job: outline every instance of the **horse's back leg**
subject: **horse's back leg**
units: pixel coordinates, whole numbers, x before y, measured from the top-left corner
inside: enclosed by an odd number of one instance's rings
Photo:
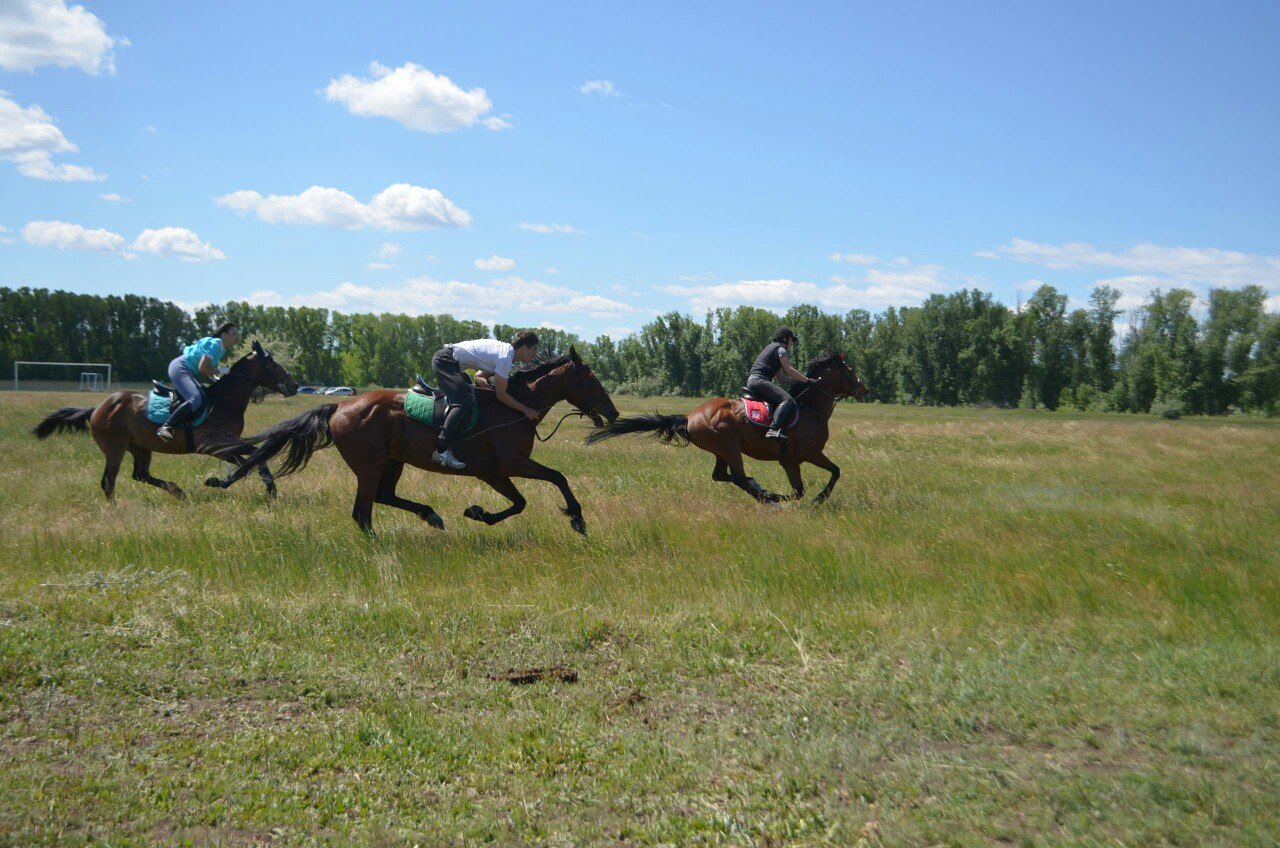
[[[715,456],[715,465],[712,472],[712,477],[713,481],[722,482],[732,482],[732,478],[728,470],[728,466],[724,459],[718,455]]]
[[[150,466],[153,455],[151,450],[135,445],[130,445],[128,450],[132,455],[134,460],[132,478],[136,481],[150,485],[161,489],[181,500],[185,498],[185,492],[175,483],[157,478],[150,474]]]
[[[404,462],[390,458],[384,465],[375,496],[377,503],[409,511],[437,529],[444,529],[444,523],[441,517],[431,506],[400,497],[396,493],[398,482],[404,468]]]
[[[840,476],[840,468],[827,457],[823,453],[819,453],[817,457],[809,460],[814,465],[830,472],[830,478],[827,484],[814,499],[814,505],[822,504],[830,495]]]
[[[496,491],[511,501],[511,505],[506,509],[496,513],[490,513],[477,505],[470,506],[464,512],[464,517],[483,522],[490,526],[522,512],[526,505],[526,500],[508,477],[486,477],[479,478],[492,487]]]
[[[106,462],[100,481],[101,489],[108,500],[113,500],[116,480],[118,473],[129,443],[129,438],[127,434],[117,435],[100,431],[95,429],[91,429],[92,434],[95,441],[104,455]]]
[[[746,475],[741,453],[736,444],[725,450],[723,455],[732,483],[762,503],[775,503],[779,500],[779,496],[762,487],[755,479]]]

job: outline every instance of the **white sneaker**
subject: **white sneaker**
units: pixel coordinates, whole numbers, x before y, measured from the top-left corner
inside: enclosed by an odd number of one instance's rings
[[[167,423],[158,428],[156,432],[156,437],[163,441],[170,441],[173,437],[173,431]]]
[[[440,465],[454,469],[461,469],[465,467],[465,464],[452,455],[451,451],[446,450],[442,453],[438,450],[433,453],[432,460]]]

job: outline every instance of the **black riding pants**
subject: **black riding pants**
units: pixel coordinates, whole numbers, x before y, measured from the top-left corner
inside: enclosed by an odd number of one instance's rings
[[[471,396],[468,390],[468,381],[454,357],[450,346],[445,346],[433,356],[431,365],[439,387],[444,393],[449,410],[446,414],[441,434],[437,443],[437,447],[441,452],[449,448],[463,423],[469,417]]]
[[[748,379],[746,388],[756,397],[767,402],[773,410],[773,428],[785,429],[789,423],[795,407],[795,400],[787,391],[777,384],[756,375],[750,375]]]

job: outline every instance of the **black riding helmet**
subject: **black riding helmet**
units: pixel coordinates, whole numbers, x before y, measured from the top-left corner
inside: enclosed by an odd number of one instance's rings
[[[794,340],[798,341],[798,339],[792,330],[786,327],[779,327],[772,336],[772,341],[776,343],[785,344],[790,340]]]

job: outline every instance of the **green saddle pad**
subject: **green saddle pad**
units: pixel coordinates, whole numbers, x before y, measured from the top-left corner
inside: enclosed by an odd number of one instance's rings
[[[441,403],[437,405],[435,396],[430,396],[412,391],[406,391],[404,404],[406,412],[410,417],[438,431],[442,428],[446,405],[443,397],[440,397]],[[470,406],[470,414],[462,427],[462,432],[469,432],[476,426],[479,416],[478,404],[473,400]]]

